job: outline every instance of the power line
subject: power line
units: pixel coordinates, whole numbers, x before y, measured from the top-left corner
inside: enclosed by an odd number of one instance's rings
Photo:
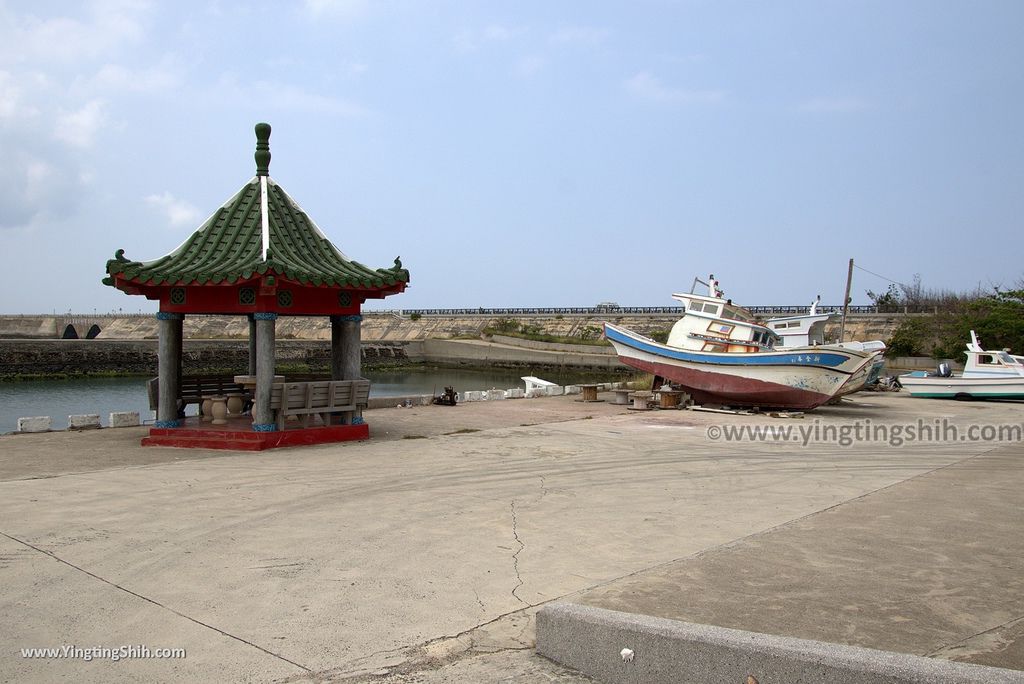
[[[907,287],[905,284],[887,277],[864,268],[854,263],[854,267],[860,270],[880,278],[894,284],[896,284],[902,287]]]

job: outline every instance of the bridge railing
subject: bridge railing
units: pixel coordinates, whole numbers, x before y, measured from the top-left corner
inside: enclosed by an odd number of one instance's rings
[[[529,316],[560,315],[651,315],[664,314],[683,315],[683,307],[666,306],[656,307],[599,307],[528,307],[506,308],[454,308],[432,309],[389,309],[363,310],[364,314],[392,315],[406,317],[411,315],[428,316]],[[749,306],[744,308],[756,315],[788,315],[808,313],[808,305],[775,305],[773,306]],[[900,307],[894,311],[881,311],[873,305],[855,305],[848,308],[849,314],[906,313],[934,313],[935,307]],[[819,313],[842,313],[842,305],[823,306],[819,305],[817,309]]]
[[[503,307],[449,308],[371,309],[363,310],[364,314],[401,316],[406,317],[414,314],[422,316],[470,316],[475,315],[496,316],[567,315],[632,315],[683,314],[683,308],[678,306],[639,307],[623,306],[615,307],[597,306],[593,307]],[[71,323],[128,318],[153,318],[156,312],[144,313],[115,313],[89,314],[64,313],[60,314],[0,314],[0,319],[55,318]],[[907,313],[936,313],[941,307],[930,305],[905,305],[879,308],[873,305],[852,305],[847,309],[850,314]],[[744,308],[756,315],[781,315],[806,314],[809,308],[807,304],[795,305],[748,306]],[[842,305],[818,305],[818,313],[842,313]]]

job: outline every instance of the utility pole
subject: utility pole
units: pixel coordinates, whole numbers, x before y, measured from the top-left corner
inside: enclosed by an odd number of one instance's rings
[[[850,294],[852,282],[852,277],[854,265],[854,261],[851,257],[849,261],[848,274],[846,284],[841,323],[840,332],[840,343],[845,342],[845,329],[850,299]]]

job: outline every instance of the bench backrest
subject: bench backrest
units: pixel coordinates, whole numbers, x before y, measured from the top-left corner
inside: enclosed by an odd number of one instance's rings
[[[329,410],[335,407],[364,406],[368,404],[370,384],[369,380],[342,380],[335,381],[298,382],[292,383],[275,383],[271,388],[271,409],[322,409]]]
[[[245,388],[240,384],[234,382],[233,376],[186,376],[181,378],[178,397],[186,403],[198,403],[202,396],[235,393],[246,393]],[[159,378],[151,378],[147,384],[147,391],[151,410],[157,410],[159,398]]]

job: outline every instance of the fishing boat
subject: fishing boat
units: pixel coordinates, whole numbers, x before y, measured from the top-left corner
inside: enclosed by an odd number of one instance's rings
[[[807,313],[769,319],[765,325],[782,339],[775,345],[775,349],[786,349],[807,346],[825,345],[824,333],[825,325],[831,320],[837,317],[837,313],[818,313],[817,308],[820,303],[820,294],[811,304]],[[844,396],[860,390],[878,380],[882,373],[885,362],[884,353],[886,346],[882,340],[839,342],[835,346],[872,353],[873,360],[847,382],[839,394]]]
[[[991,351],[983,349],[973,329],[970,333],[971,340],[966,346],[966,359],[964,370],[959,375],[953,374],[947,364],[940,364],[936,372],[918,371],[898,377],[900,382],[914,397],[965,399],[969,398],[1002,400],[1009,399],[1024,399],[1024,358],[1010,355],[1007,351]]]
[[[652,373],[684,388],[697,402],[735,406],[757,406],[808,410],[820,406],[839,394],[852,378],[873,361],[874,353],[832,345],[812,345],[775,349],[781,337],[769,328],[756,322],[752,314],[725,297],[712,274],[708,283],[708,295],[672,294],[672,298],[684,304],[684,315],[673,327],[665,344],[610,323],[604,323],[605,334],[624,364]]]

